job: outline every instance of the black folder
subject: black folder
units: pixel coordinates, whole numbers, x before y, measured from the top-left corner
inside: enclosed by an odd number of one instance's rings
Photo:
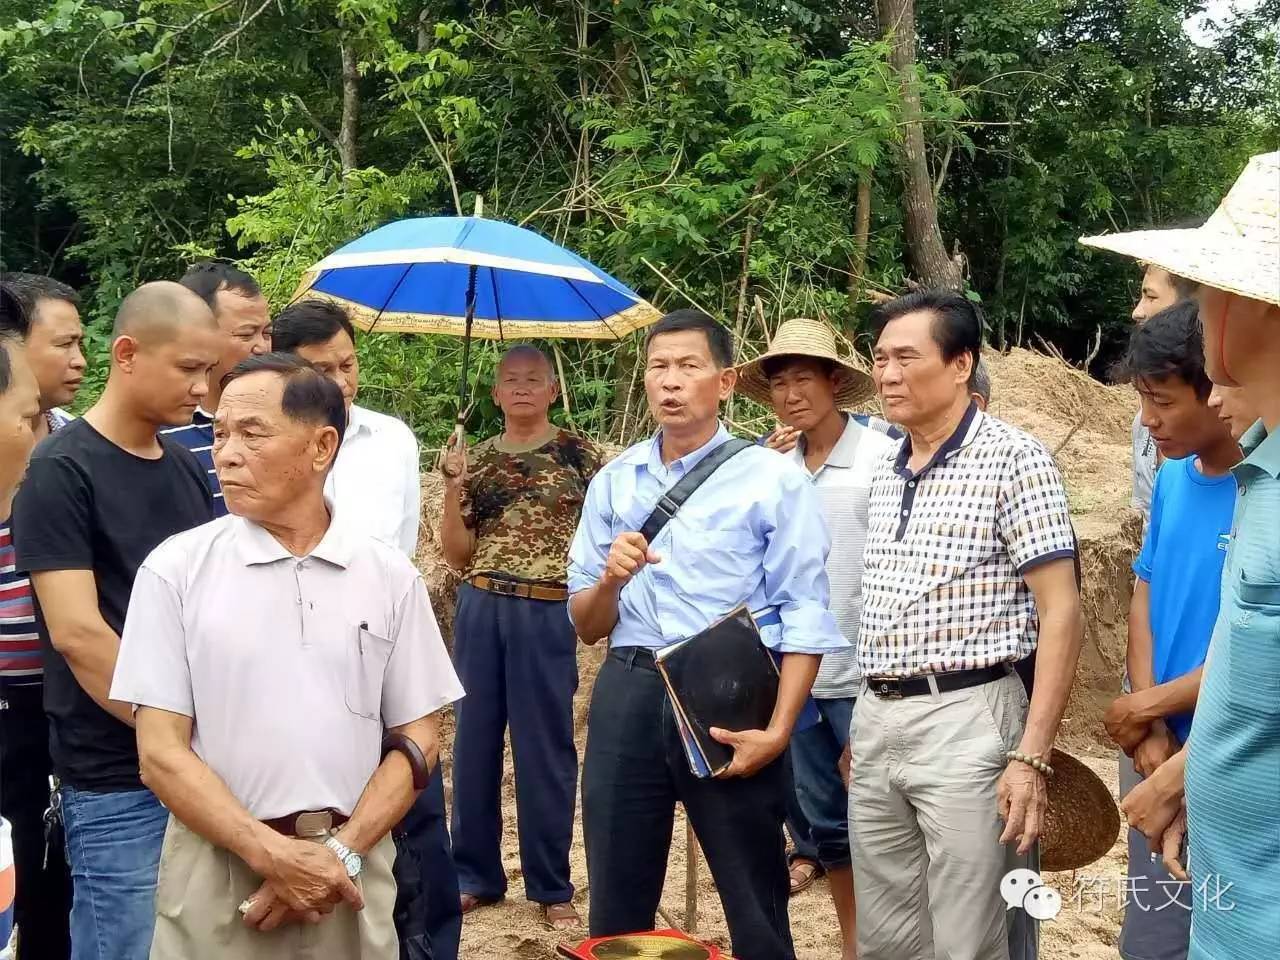
[[[693,772],[700,777],[715,776],[728,767],[733,758],[732,748],[713,739],[709,732],[711,726],[733,731],[768,728],[776,704],[779,686],[779,670],[772,655],[762,642],[758,627],[747,608],[743,605],[694,636],[659,650],[654,659],[665,684]]]

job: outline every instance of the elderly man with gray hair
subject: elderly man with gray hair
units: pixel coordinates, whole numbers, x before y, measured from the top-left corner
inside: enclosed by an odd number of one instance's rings
[[[427,782],[438,755],[435,711],[462,696],[420,576],[405,555],[345,522],[322,493],[346,426],[340,389],[298,357],[274,354],[244,360],[228,375],[214,423],[214,460],[230,515],[169,539],[150,554],[138,573],[110,697],[134,705],[142,777],[170,811],[158,881],[152,960],[323,957],[396,959],[394,846],[389,834]]]

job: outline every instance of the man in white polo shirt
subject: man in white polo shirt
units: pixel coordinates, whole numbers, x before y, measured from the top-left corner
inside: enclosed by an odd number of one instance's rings
[[[341,388],[349,421],[340,451],[325,490],[351,520],[383,542],[398,548],[410,558],[415,555],[420,517],[419,445],[411,429],[399,419],[355,404],[360,385],[360,367],[356,353],[354,328],[346,310],[334,303],[317,299],[305,299],[282,309],[272,324],[272,350],[300,355]]]
[[[411,558],[415,557],[420,515],[418,443],[409,427],[398,419],[357,405],[360,373],[352,322],[343,307],[320,299],[305,299],[283,309],[272,324],[273,349],[298,355],[340,387],[349,421],[325,491],[345,520]],[[395,833],[398,852],[396,872],[402,891],[396,912],[404,960],[457,960],[462,921],[459,899],[459,879],[450,844],[442,777],[438,771]]]
[[[934,955],[918,917],[924,881],[936,941],[952,960],[1002,958],[1008,955],[1006,909],[999,892],[1008,845],[1024,857],[1033,850],[1044,821],[1055,739],[1073,680],[1081,640],[1080,605],[1074,567],[1076,549],[1062,477],[1047,450],[1034,438],[980,411],[971,396],[970,378],[981,351],[983,322],[976,304],[952,292],[920,291],[877,308],[874,376],[886,417],[908,433],[892,458],[879,463],[871,488],[858,656],[865,684],[853,714],[850,820],[858,911],[858,943],[861,960],[923,960]],[[1031,704],[1013,664],[1035,652],[1037,656]]]
[[[171,538],[154,550],[138,572],[111,691],[112,699],[134,704],[142,777],[171,812],[158,879],[152,960],[272,959],[306,956],[393,960],[398,956],[391,832],[425,786],[439,754],[434,712],[461,695],[420,575],[403,555],[347,523],[322,493],[346,424],[340,390],[298,357],[273,354],[246,360],[229,376],[215,420],[214,458],[230,515]]]
[[[851,719],[860,681],[856,649],[862,606],[861,582],[867,527],[867,501],[876,465],[895,444],[885,432],[865,426],[840,410],[866,401],[875,392],[871,377],[838,351],[834,332],[824,322],[795,318],[781,324],[767,353],[739,368],[737,390],[752,399],[771,406],[783,425],[800,431],[799,441],[787,455],[808,473],[819,495],[832,546],[825,565],[831,584],[831,611],[850,648],[825,654],[811,691],[822,721],[793,734],[790,748],[797,798],[819,861],[824,868],[841,929],[844,960],[854,960],[856,939],[852,872],[850,860],[847,793],[837,767],[848,740]]]

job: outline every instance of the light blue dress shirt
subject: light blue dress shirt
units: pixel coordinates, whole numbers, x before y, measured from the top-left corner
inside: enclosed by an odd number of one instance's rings
[[[659,648],[697,633],[744,602],[757,616],[773,608],[781,622],[760,628],[765,644],[780,653],[820,654],[849,647],[829,610],[829,586],[825,565],[830,542],[817,495],[805,474],[786,458],[762,447],[751,447],[728,459],[691,497],[650,546],[662,560],[645,566],[621,591],[618,622],[610,637],[610,646]],[[592,587],[603,574],[610,547],[619,533],[639,531],[660,497],[710,453],[731,438],[723,424],[706,445],[665,466],[661,458],[661,433],[626,450],[602,469],[591,482],[569,556],[568,585],[571,595]]]

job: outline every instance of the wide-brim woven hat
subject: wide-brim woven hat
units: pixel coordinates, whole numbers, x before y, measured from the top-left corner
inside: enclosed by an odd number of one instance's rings
[[[1049,797],[1048,810],[1040,841],[1040,868],[1045,871],[1063,871],[1079,869],[1095,862],[1107,854],[1117,842],[1121,825],[1119,811],[1109,789],[1093,771],[1077,758],[1059,749],[1054,749],[1051,764],[1055,773],[1048,781]]]
[[[845,355],[840,352],[834,330],[825,322],[804,318],[797,318],[782,322],[767,351],[753,360],[736,367],[738,375],[736,390],[748,397],[767,406],[771,405],[771,395],[768,380],[763,371],[764,361],[772,357],[797,356],[828,360],[847,373],[835,397],[837,407],[855,407],[864,403],[875,394],[874,382],[866,361],[856,355]]]
[[[1212,216],[1198,229],[1148,230],[1081,238],[1081,244],[1129,256],[1162,268],[1171,273],[1214,288],[1280,306],[1280,152],[1254,156]]]

